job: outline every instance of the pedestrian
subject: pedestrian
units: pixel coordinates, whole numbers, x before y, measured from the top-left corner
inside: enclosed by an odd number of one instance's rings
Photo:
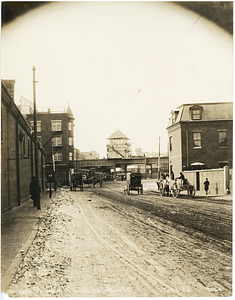
[[[174,174],[172,170],[171,173],[171,180],[174,180]]]
[[[38,193],[37,190],[36,177],[33,177],[31,182],[30,185],[30,192],[31,198],[33,201],[34,206],[37,206],[37,201],[38,197],[40,197],[41,190],[39,185]]]
[[[55,180],[54,185],[54,189],[56,192],[57,188],[57,182]]]
[[[33,201],[34,206],[36,206],[36,200],[37,196],[36,191],[36,177],[33,177],[31,182],[30,185],[30,192],[31,198]]]
[[[204,188],[206,192],[206,196],[208,194],[209,186],[210,183],[209,182],[207,177],[204,183]]]

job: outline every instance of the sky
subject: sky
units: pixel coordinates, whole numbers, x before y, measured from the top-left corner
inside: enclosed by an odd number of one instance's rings
[[[145,152],[158,152],[160,139],[160,151],[166,153],[168,138],[166,129],[171,110],[185,103],[222,102],[233,101],[233,45],[232,36],[216,25],[197,14],[170,2],[107,2],[53,2],[32,11],[3,26],[1,34],[1,50],[2,60],[1,79],[15,79],[15,101],[17,105],[21,96],[33,101],[33,66],[36,66],[36,101],[38,107],[56,106],[71,107],[75,120],[74,145],[81,151],[97,150],[101,158],[106,156],[107,138],[119,128],[131,141],[133,154],[135,154],[135,148],[141,148]]]

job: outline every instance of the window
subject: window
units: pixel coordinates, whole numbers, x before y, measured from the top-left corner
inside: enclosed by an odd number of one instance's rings
[[[54,160],[57,161],[62,161],[62,152],[55,152],[54,155]]]
[[[72,122],[70,120],[68,123],[68,130],[70,130],[71,132],[72,128]]]
[[[219,147],[227,147],[227,131],[219,131]]]
[[[62,137],[60,136],[56,136],[58,137],[53,137],[52,140],[52,146],[62,146]]]
[[[220,161],[218,162],[219,164],[219,168],[223,168],[223,167],[228,165],[228,161]]]
[[[201,118],[201,110],[199,109],[193,109],[192,112],[192,119],[195,120],[200,120]]]
[[[69,146],[72,146],[73,144],[73,138],[71,137],[69,137]]]
[[[194,132],[193,135],[193,147],[196,148],[201,148],[201,132]]]
[[[191,107],[190,106],[189,110],[191,113],[191,119],[194,120],[200,120],[202,119],[202,115],[203,107],[198,105],[195,105]]]
[[[69,152],[69,160],[72,161],[73,159],[73,152]]]
[[[41,132],[41,121],[37,121],[37,132]],[[34,131],[34,121],[30,121],[30,123],[32,131]]]
[[[51,131],[61,131],[62,129],[62,121],[60,120],[53,120],[55,121],[51,121]]]
[[[26,148],[25,139],[23,139],[21,143],[21,155],[24,156],[26,155]]]
[[[28,137],[28,159],[30,156],[30,139]]]
[[[178,114],[179,114],[179,111],[171,111],[172,117],[172,124],[174,124],[176,122]]]
[[[171,152],[172,150],[172,137],[170,137],[169,140],[169,146]]]

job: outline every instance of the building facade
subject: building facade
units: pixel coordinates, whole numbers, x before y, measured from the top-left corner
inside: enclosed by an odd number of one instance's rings
[[[13,97],[15,95],[13,94],[15,81],[7,80],[7,87],[4,83],[4,81],[1,82],[1,211],[4,211],[14,206],[20,205],[23,202],[30,199],[30,183],[32,179],[32,176],[35,176],[35,147],[32,133],[29,125],[15,104]],[[46,153],[39,140],[37,144],[38,158],[39,182],[42,192],[45,188],[45,155]],[[7,90],[9,86],[11,90]]]
[[[106,145],[107,149],[107,158],[126,158],[131,157],[132,153],[131,148],[131,144],[127,141],[131,140],[123,134],[120,130],[116,130],[111,136],[107,138],[109,141],[110,142]]]
[[[66,108],[68,109],[61,108],[57,110],[54,108],[48,108],[46,113],[43,108],[37,111],[37,133],[40,140],[47,153],[46,158],[46,172],[47,184],[51,181],[56,182],[58,186],[63,186],[69,184],[69,170],[74,167],[74,118],[70,107]],[[33,115],[28,113],[27,119],[33,131]]]
[[[84,160],[85,159],[99,159],[99,155],[97,151],[93,150],[85,152],[80,152],[80,153]]]
[[[167,128],[169,141],[169,172],[173,171],[176,176],[182,171],[197,169],[212,169],[221,168],[225,166],[232,168],[233,162],[233,102],[220,103],[184,104],[171,112],[171,117]]]

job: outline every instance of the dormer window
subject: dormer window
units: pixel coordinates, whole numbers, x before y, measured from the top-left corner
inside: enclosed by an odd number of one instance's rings
[[[179,111],[177,110],[173,110],[172,112],[171,110],[172,118],[172,123],[173,125],[176,121]]]
[[[200,106],[197,105],[190,107],[191,115],[191,119],[194,120],[201,120],[202,118],[202,109],[204,109]]]

